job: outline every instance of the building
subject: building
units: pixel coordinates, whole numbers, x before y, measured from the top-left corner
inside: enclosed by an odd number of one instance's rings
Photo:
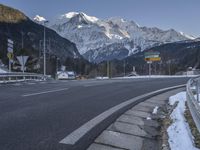
[[[57,74],[57,79],[60,80],[74,79],[76,79],[76,75],[74,71],[58,71]]]

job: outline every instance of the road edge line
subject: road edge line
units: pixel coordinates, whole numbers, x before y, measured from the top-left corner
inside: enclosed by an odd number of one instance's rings
[[[183,85],[174,86],[165,88],[151,92],[135,97],[117,105],[105,111],[97,116],[86,123],[82,125],[82,126],[75,130],[60,141],[59,143],[63,144],[72,145],[76,144],[79,140],[91,130],[97,125],[107,118],[111,116],[111,115],[127,106],[133,104],[131,103],[138,102],[139,104],[140,100],[142,103],[142,99],[146,99],[162,93],[172,90],[184,87],[187,85],[185,84],[181,84]]]

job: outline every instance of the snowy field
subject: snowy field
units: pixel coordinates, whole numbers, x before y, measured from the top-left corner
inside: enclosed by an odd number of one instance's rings
[[[169,98],[169,104],[172,105],[178,102],[178,104],[176,108],[175,108],[170,116],[170,117],[173,122],[169,127],[167,130],[169,138],[168,140],[171,150],[199,150],[198,148],[194,147],[194,139],[191,133],[191,131],[188,124],[185,119],[184,114],[186,107],[185,103],[186,101],[186,92],[181,92]]]

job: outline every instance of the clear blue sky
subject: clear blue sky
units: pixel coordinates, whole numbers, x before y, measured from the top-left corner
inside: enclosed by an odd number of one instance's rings
[[[137,22],[140,26],[147,26],[151,27],[155,26],[164,29],[174,28],[174,29],[196,36],[200,37],[200,0],[0,0],[0,3],[10,6],[14,7],[22,11],[31,18],[38,14],[45,17],[49,20],[58,15],[66,13],[70,11],[79,11],[84,12],[89,15],[95,16],[103,19],[113,17],[120,17]]]

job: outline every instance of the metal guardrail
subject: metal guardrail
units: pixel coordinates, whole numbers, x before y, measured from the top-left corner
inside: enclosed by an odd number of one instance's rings
[[[1,73],[0,76],[0,83],[16,82],[20,81],[33,80],[44,80],[47,78],[45,77],[41,74],[29,73],[22,73],[14,72],[12,73]]]
[[[192,115],[192,117],[194,121],[199,132],[200,132],[200,101],[199,97],[200,91],[200,77],[195,78],[191,79],[190,79],[187,84],[187,91],[186,93],[188,106],[190,111]]]

